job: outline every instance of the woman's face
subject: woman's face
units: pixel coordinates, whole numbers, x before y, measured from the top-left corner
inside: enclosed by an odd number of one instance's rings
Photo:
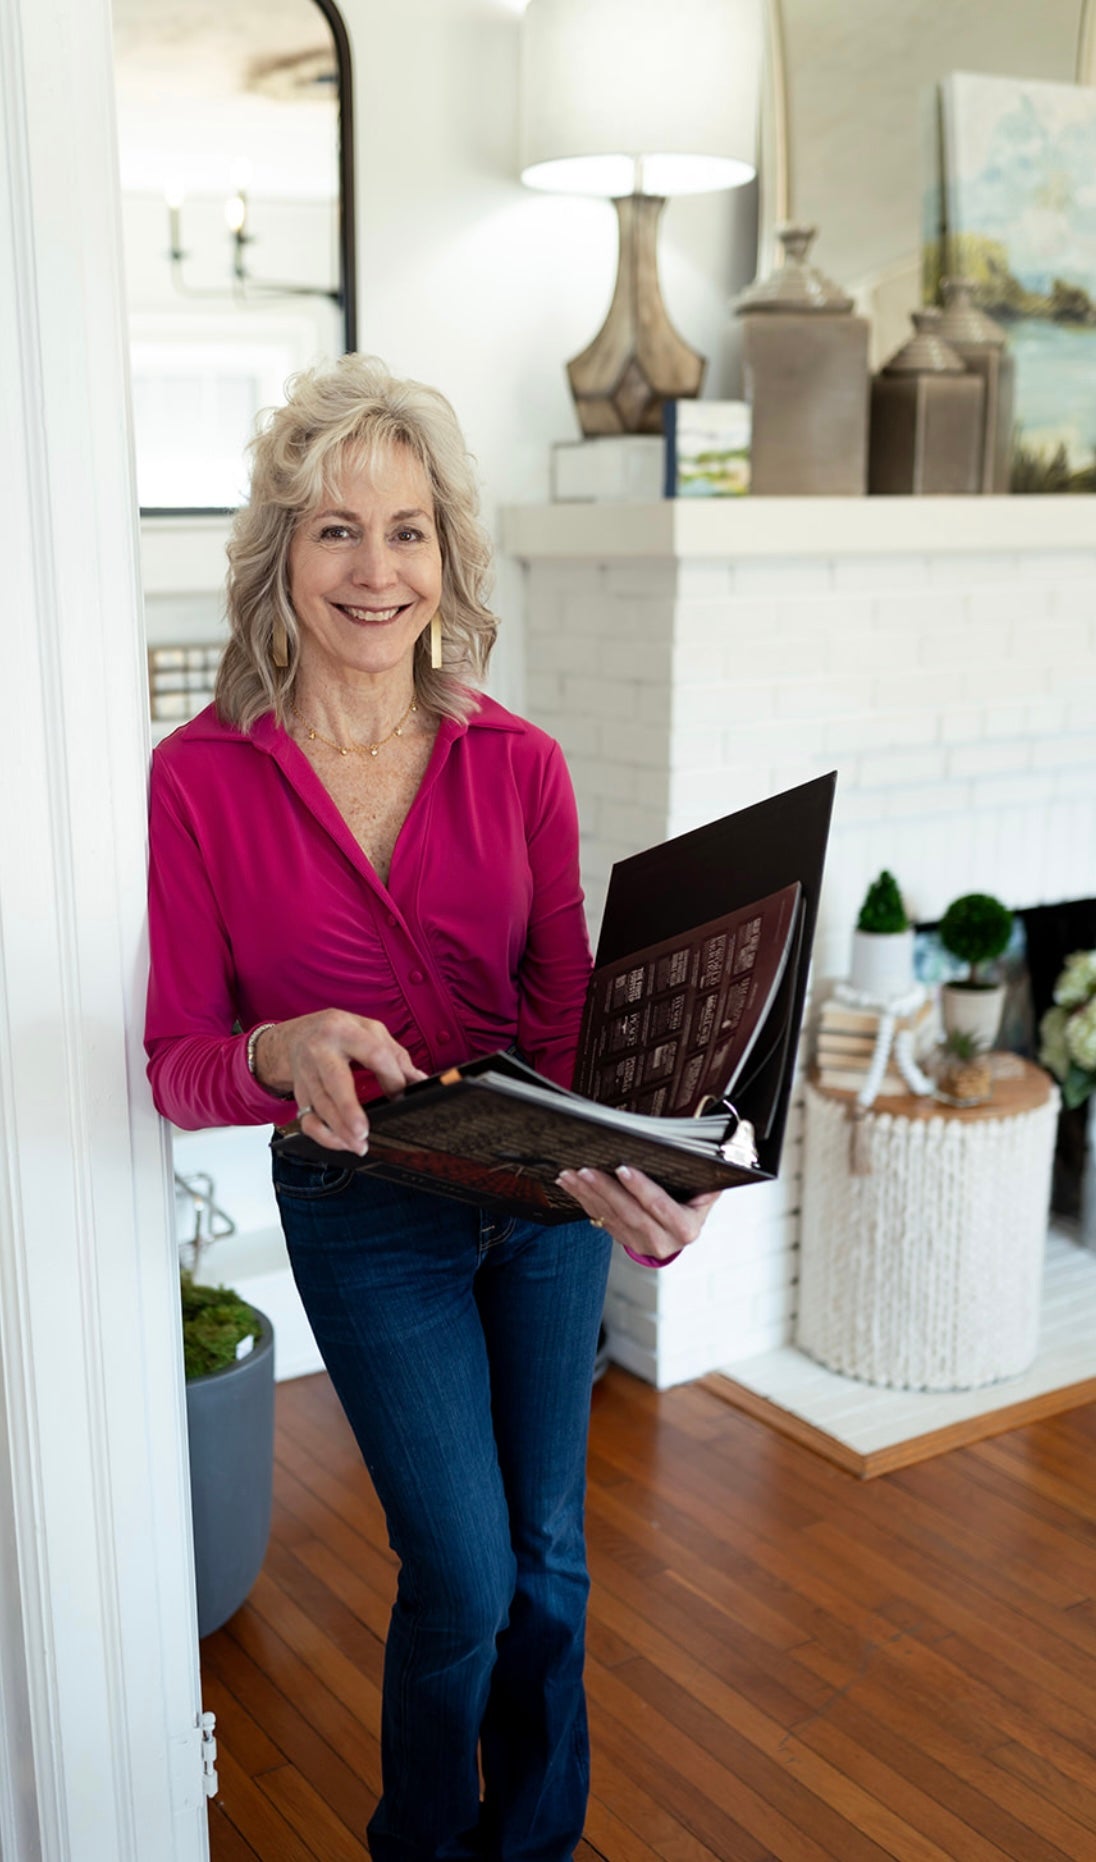
[[[288,561],[290,597],[300,626],[301,668],[316,673],[384,675],[410,664],[416,640],[438,609],[442,591],[442,561],[432,498],[425,469],[406,448],[395,446],[366,469],[348,466],[340,473],[321,508],[302,519],[291,542]]]

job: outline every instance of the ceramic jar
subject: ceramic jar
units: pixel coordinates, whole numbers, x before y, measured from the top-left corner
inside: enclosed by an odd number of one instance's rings
[[[968,371],[959,355],[940,335],[941,310],[934,308],[913,312],[914,336],[889,360],[872,382],[869,461],[869,489],[872,494],[969,495],[982,490],[985,382],[981,374]]]
[[[816,229],[792,226],[779,230],[785,258],[772,276],[751,286],[736,301],[735,308],[743,323],[743,361],[747,398],[752,405],[751,490],[754,495],[858,495],[866,493],[869,392],[868,321],[852,314],[852,300],[807,261]]]
[[[981,490],[986,493],[1008,493],[1011,479],[1015,396],[1015,364],[1003,328],[973,303],[973,283],[966,278],[943,279],[941,287],[945,302],[938,331],[970,371],[978,373],[986,383],[983,422]]]

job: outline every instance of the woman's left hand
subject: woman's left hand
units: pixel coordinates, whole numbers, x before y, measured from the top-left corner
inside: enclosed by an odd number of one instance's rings
[[[591,1169],[562,1172],[556,1182],[581,1205],[586,1214],[632,1253],[660,1261],[670,1259],[697,1238],[720,1191],[702,1195],[680,1204],[643,1173],[623,1166],[613,1176]]]

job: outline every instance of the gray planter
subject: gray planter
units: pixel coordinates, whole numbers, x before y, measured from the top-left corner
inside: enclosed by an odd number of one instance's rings
[[[241,1360],[186,1384],[191,1496],[195,1553],[199,1638],[221,1627],[245,1600],[261,1568],[269,1537],[272,1503],[274,1420],[274,1335],[270,1321],[255,1308],[261,1332],[251,1353]]]

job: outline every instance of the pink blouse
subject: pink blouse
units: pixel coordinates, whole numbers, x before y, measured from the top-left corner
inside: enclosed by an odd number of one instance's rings
[[[533,1066],[558,1083],[569,1085],[591,959],[579,876],[577,819],[570,780],[560,748],[544,733],[483,696],[467,722],[442,721],[425,776],[395,845],[388,885],[383,885],[302,752],[268,714],[246,735],[206,710],[156,748],[151,778],[150,977],[146,1031],[149,1075],[157,1108],[181,1127],[288,1121],[293,1109],[251,1077],[246,1066],[246,1034],[253,1026],[335,1006],[382,1021],[426,1073],[516,1042]],[[362,1071],[360,1097],[377,1096],[376,1081]]]

